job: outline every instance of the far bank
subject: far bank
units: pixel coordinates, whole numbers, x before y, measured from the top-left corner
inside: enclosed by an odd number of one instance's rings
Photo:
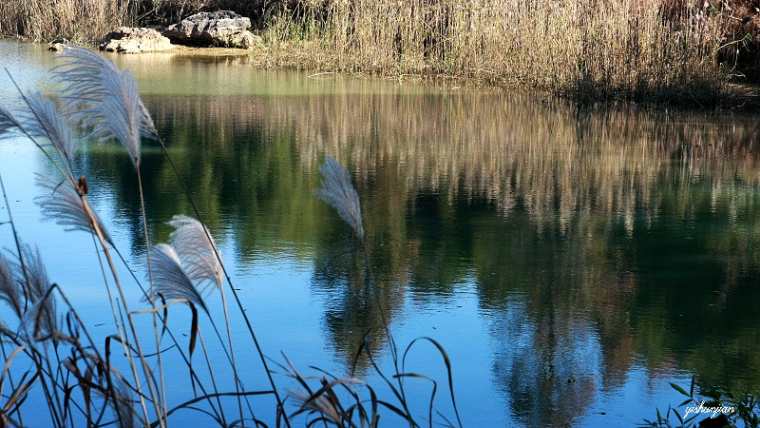
[[[196,12],[228,8],[248,18],[255,40],[245,46],[256,66],[295,68],[319,72],[354,73],[396,78],[446,79],[461,82],[525,89],[563,96],[585,103],[617,101],[692,108],[754,109],[757,91],[753,85],[758,77],[756,37],[757,5],[747,0],[716,3],[681,0],[626,0],[619,2],[591,0],[560,2],[545,0],[396,0],[290,0],[275,2],[145,0],[127,3],[116,0],[12,1],[0,4],[0,34],[48,42],[60,36],[77,43],[95,45],[120,26],[153,28],[160,32],[179,24]],[[187,54],[196,50],[183,48]]]

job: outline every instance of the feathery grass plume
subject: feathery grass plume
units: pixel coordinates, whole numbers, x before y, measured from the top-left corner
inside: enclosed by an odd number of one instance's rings
[[[218,250],[209,230],[197,219],[183,215],[176,215],[167,223],[175,229],[170,236],[171,244],[179,256],[184,270],[188,276],[202,290],[209,287],[221,287],[223,279],[223,270],[217,255]]]
[[[302,411],[308,410],[309,411],[317,414],[340,427],[344,419],[336,403],[324,392],[320,393],[317,395],[305,394],[301,392],[292,392],[290,394],[294,401]]]
[[[22,245],[21,250],[24,263],[19,260],[14,263],[16,280],[21,285],[27,300],[31,305],[24,315],[24,323],[30,327],[29,331],[33,333],[33,337],[48,336],[57,331],[56,305],[53,296],[49,294],[49,290],[52,285],[48,278],[47,272],[38,249],[28,245]]]
[[[337,161],[331,157],[327,157],[324,163],[320,169],[322,176],[322,186],[317,192],[317,196],[335,209],[340,216],[353,230],[357,237],[361,240],[364,238],[364,231],[362,219],[361,207],[358,195],[352,183],[350,173]]]
[[[0,106],[0,138],[1,138],[10,132],[13,128],[20,128],[20,125],[13,115],[10,111]]]
[[[162,296],[164,300],[175,300],[189,302],[199,307],[208,312],[207,308],[203,299],[190,278],[183,268],[179,257],[174,248],[170,245],[161,243],[154,246],[151,252],[150,256],[153,272],[153,283],[149,295],[150,299],[154,301]]]
[[[140,98],[136,81],[128,71],[121,71],[110,61],[95,53],[83,48],[66,47],[59,57],[63,62],[52,70],[54,79],[63,85],[64,100],[69,104],[69,111],[73,119],[91,131],[91,137],[101,140],[115,139],[126,148],[135,167],[140,165],[141,137],[157,139],[157,132],[149,112]]]
[[[38,92],[34,92],[26,95],[29,111],[19,115],[18,123],[26,132],[35,137],[42,137],[48,139],[64,161],[70,173],[71,172],[74,153],[76,149],[76,141],[66,118],[57,108],[55,104]]]
[[[44,218],[52,220],[69,230],[78,230],[96,234],[83,202],[82,198],[71,182],[64,180],[60,182],[55,182],[37,173],[37,184],[46,192],[34,199],[40,207]],[[113,246],[113,242],[107,230],[97,214],[93,211],[92,213],[98,226],[106,241]]]
[[[23,315],[23,296],[18,283],[14,277],[12,263],[2,254],[0,254],[0,300],[4,301],[8,304],[19,319],[21,319]]]
[[[176,215],[167,223],[175,229],[170,236],[171,243],[178,253],[184,271],[200,292],[217,287],[220,291],[228,342],[225,353],[232,367],[237,392],[245,390],[238,374],[234,353],[227,303],[222,285],[223,277],[223,268],[218,250],[209,230],[197,219],[182,215]],[[221,344],[223,340],[215,324],[211,319],[211,324]],[[242,401],[238,395],[237,399],[241,420],[243,417],[243,410]],[[249,402],[247,403],[249,410],[254,414]],[[192,330],[197,332],[197,327]],[[191,344],[195,342],[192,338]]]

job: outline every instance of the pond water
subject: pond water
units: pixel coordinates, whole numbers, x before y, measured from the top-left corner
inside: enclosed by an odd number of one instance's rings
[[[461,87],[455,82],[431,84],[254,70],[243,57],[200,58],[166,54],[112,57],[137,76],[145,102],[219,246],[268,357],[283,363],[281,352],[307,374],[313,365],[346,376],[367,331],[374,331],[367,341],[381,366],[390,367],[388,344],[382,334],[382,319],[387,317],[394,340],[402,347],[420,335],[434,337],[451,357],[459,407],[465,426],[631,426],[682,400],[668,383],[688,385],[693,375],[702,383],[743,392],[760,392],[760,159],[756,119],[743,116],[636,111],[633,107],[598,111],[508,92]],[[0,142],[0,168],[21,237],[38,245],[52,279],[64,288],[96,335],[102,337],[114,331],[90,236],[43,221],[35,202],[34,174],[52,175],[54,171],[35,147],[20,138]],[[88,177],[92,201],[129,263],[144,272],[145,250],[134,170],[124,150],[112,145],[91,145],[78,153],[76,169]],[[370,260],[381,305],[369,299],[350,229],[314,193],[319,185],[319,166],[326,155],[334,156],[350,170],[361,199]],[[174,214],[193,214],[182,187],[157,147],[146,143],[142,154],[151,240],[166,241],[171,229],[166,223]],[[48,86],[45,73],[55,58],[41,46],[0,42],[0,62],[27,88]],[[409,356],[408,368],[440,380],[437,407],[451,419],[442,360],[432,347],[420,344]],[[267,387],[241,319],[234,315],[233,333],[247,388]],[[167,365],[169,395],[176,403],[188,398],[189,384],[183,364]],[[430,384],[409,381],[412,406],[426,413]],[[17,107],[20,100],[5,75],[0,76],[0,104]],[[180,306],[171,309],[172,328],[186,332],[190,315]],[[381,383],[368,361],[361,359],[357,376],[375,384]],[[271,418],[272,407],[265,398],[255,400],[261,418]],[[198,423],[199,414],[179,411],[172,421]],[[8,226],[0,226],[0,246],[14,246]],[[27,424],[46,426],[43,416],[31,414]],[[138,292],[132,283],[128,288],[135,307],[140,306]],[[208,337],[212,358],[224,358]],[[289,389],[288,380],[280,374],[275,378]],[[33,397],[25,406],[45,405]]]

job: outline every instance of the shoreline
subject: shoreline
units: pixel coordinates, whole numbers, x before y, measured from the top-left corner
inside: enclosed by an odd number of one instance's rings
[[[103,53],[112,57],[150,55],[156,56],[217,59],[222,58],[247,58],[246,64],[257,69],[307,72],[307,78],[326,78],[330,76],[340,76],[363,79],[379,79],[391,81],[440,84],[447,82],[455,82],[454,90],[473,88],[509,91],[532,92],[537,98],[556,98],[565,100],[584,108],[628,108],[633,107],[651,110],[669,110],[717,113],[752,113],[760,111],[760,83],[712,82],[717,88],[712,98],[697,97],[684,90],[674,95],[673,91],[653,92],[634,94],[624,90],[609,93],[599,93],[593,85],[586,91],[559,91],[522,82],[502,79],[430,72],[421,73],[407,72],[389,73],[382,70],[354,70],[330,67],[313,59],[313,52],[307,57],[308,46],[292,46],[291,42],[280,46],[266,43],[249,49],[214,47],[198,47],[175,44],[173,49],[165,51],[137,53]],[[49,46],[47,42],[41,42],[18,36],[0,35],[0,40]],[[86,43],[80,45],[97,51],[95,43]]]
[[[460,86],[496,87],[561,97],[582,105],[605,104],[630,104],[693,110],[760,110],[760,87],[745,82],[760,83],[760,13],[743,0],[731,0],[727,3],[692,5],[673,0],[602,2],[587,0],[566,3],[547,0],[507,3],[490,0],[434,0],[381,0],[366,3],[350,0],[294,1],[264,11],[248,2],[237,1],[186,8],[171,0],[161,9],[149,8],[148,2],[136,2],[145,10],[119,8],[116,0],[85,0],[91,9],[74,8],[72,4],[45,3],[41,8],[30,10],[21,3],[0,6],[0,33],[22,36],[35,41],[50,41],[59,36],[83,44],[128,39],[114,44],[109,49],[132,52],[167,48],[169,43],[213,45],[252,49],[247,56],[253,66],[269,69],[300,70],[311,74],[335,73],[403,80],[455,81]],[[203,48],[182,48],[180,55],[201,57],[238,56],[235,51],[208,52]]]
[[[728,112],[753,112],[760,111],[760,84],[725,82],[719,83],[720,88],[715,99],[711,102],[688,96],[688,92],[683,93],[681,97],[674,97],[670,91],[651,95],[653,99],[645,100],[646,94],[637,98],[623,91],[597,96],[582,93],[562,92],[515,81],[431,72],[427,73],[388,73],[381,70],[355,70],[335,69],[317,64],[310,60],[302,60],[305,49],[292,48],[283,53],[280,49],[266,45],[249,50],[182,46],[174,51],[152,53],[156,55],[173,55],[191,58],[249,57],[249,65],[258,69],[296,71],[306,73],[309,78],[326,78],[330,76],[341,76],[364,79],[378,79],[392,81],[440,84],[452,81],[456,90],[472,88],[532,93],[539,98],[556,98],[563,99],[583,107],[595,108],[636,107],[657,110],[673,109],[683,111]],[[278,53],[272,54],[271,49],[278,49]]]

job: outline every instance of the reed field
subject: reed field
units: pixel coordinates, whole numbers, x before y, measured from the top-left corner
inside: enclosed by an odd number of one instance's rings
[[[567,1],[531,0],[487,0],[335,1],[302,3],[299,14],[275,18],[267,31],[274,55],[315,69],[363,72],[367,71],[396,76],[407,74],[440,75],[549,90],[553,92],[601,98],[620,96],[635,98],[684,96],[707,100],[719,93],[724,76],[715,57],[721,45],[721,15],[709,16],[705,10],[685,6],[685,16],[675,22],[665,18],[661,3],[654,1],[634,1],[608,2],[593,0]]]
[[[0,3],[0,34],[8,36],[18,36],[37,41],[49,41],[58,37],[63,37],[73,41],[86,42],[98,39],[120,25],[130,22],[129,3],[118,0],[7,0]]]
[[[266,50],[255,53],[265,65],[293,67],[319,71],[369,73],[402,78],[407,75],[439,76],[536,89],[591,100],[617,98],[645,101],[663,101],[708,106],[726,94],[725,82],[732,79],[744,82],[754,60],[748,37],[753,29],[736,23],[745,21],[752,8],[739,9],[735,3],[706,3],[684,0],[562,1],[540,0],[299,0],[262,2],[153,0],[149,1],[105,0],[70,1],[11,0],[0,5],[0,33],[44,41],[60,35],[75,40],[97,40],[117,25],[165,25],[197,11],[226,7],[251,16],[256,30],[264,36]]]

